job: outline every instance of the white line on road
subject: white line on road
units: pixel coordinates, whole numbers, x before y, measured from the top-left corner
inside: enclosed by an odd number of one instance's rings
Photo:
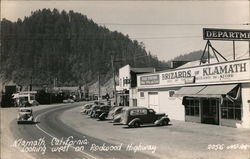
[[[39,128],[38,124],[36,124],[36,127],[44,133],[52,138],[55,138],[59,140],[58,138],[52,135],[44,130],[40,127]],[[37,116],[36,115],[35,121],[37,122],[39,117],[46,113],[47,113],[52,110],[49,110],[47,111],[42,113]],[[94,159],[98,159],[97,158],[83,151],[78,151]],[[70,147],[75,149],[75,147],[71,145],[69,145]],[[58,109],[53,109],[53,110],[57,110]],[[59,109],[61,108],[57,108]]]

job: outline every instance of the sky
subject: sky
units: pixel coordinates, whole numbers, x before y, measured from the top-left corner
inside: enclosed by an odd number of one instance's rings
[[[202,28],[209,28],[242,29],[250,29],[250,25],[242,25],[250,22],[250,3],[248,0],[228,1],[220,1],[216,0],[210,1],[194,1],[190,0],[174,1],[93,1],[76,1],[70,0],[58,1],[48,0],[50,1],[14,0],[11,1],[1,0],[1,19],[5,18],[12,21],[16,21],[18,17],[22,19],[26,16],[30,16],[31,11],[46,8],[56,8],[60,11],[65,10],[67,11],[72,10],[75,12],[80,12],[100,25],[104,25],[112,31],[117,31],[129,36],[131,39],[143,42],[147,51],[156,56],[161,60],[170,60],[179,55],[199,50],[204,50],[206,43],[202,36]],[[229,56],[233,54],[233,46],[232,41],[211,41],[212,45],[224,56]],[[243,54],[247,54],[249,49],[249,42],[240,42],[236,41],[236,55]]]

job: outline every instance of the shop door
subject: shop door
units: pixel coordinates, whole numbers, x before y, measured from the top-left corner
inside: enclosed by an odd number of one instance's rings
[[[201,121],[202,123],[211,124],[219,125],[219,99],[215,98],[209,98],[205,99],[201,99],[201,108],[202,106]]]
[[[149,101],[148,100],[149,104],[149,108],[153,109],[157,112],[159,112],[158,99],[158,93],[156,92],[149,92],[149,99],[148,97]]]

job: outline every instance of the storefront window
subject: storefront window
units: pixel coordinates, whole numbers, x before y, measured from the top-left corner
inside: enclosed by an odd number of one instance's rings
[[[172,96],[176,93],[175,92],[174,90],[170,90],[169,93],[169,97],[174,97]]]
[[[237,101],[224,100],[222,106],[221,105],[222,118],[225,119],[241,120],[241,111],[242,113],[241,106],[241,102]]]
[[[186,98],[185,113],[186,115],[193,116],[199,116],[199,100],[196,98]]]
[[[144,98],[144,92],[140,92],[140,97],[143,98]]]

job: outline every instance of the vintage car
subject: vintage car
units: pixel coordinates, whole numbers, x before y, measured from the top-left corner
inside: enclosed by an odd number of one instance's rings
[[[112,121],[112,123],[117,124],[115,123],[120,123],[121,119],[123,115],[126,111],[126,110],[130,108],[131,107],[126,107],[122,106],[124,107],[119,111],[119,113],[114,114]]]
[[[81,112],[81,114],[87,114],[88,113],[88,109],[89,111],[93,105],[94,104],[86,104],[82,107]]]
[[[91,116],[89,117],[94,117],[93,114],[94,116],[94,111],[100,108],[100,105],[93,105],[89,110],[87,115]]]
[[[99,109],[93,110],[92,117],[97,118],[101,119],[99,120],[104,120],[106,117],[111,108],[111,106],[107,105],[102,105],[98,108]]]
[[[72,99],[68,98],[68,99],[63,100],[63,103],[72,103],[76,102]]]
[[[33,123],[34,119],[33,114],[33,112],[31,108],[21,108],[19,109],[18,109],[17,124],[24,123]]]
[[[160,114],[156,114],[156,112],[152,109],[147,108],[143,107],[129,107],[131,108],[127,108],[122,114],[120,122],[122,124],[127,125],[130,127],[139,127],[142,125],[147,124],[162,125],[168,125],[170,121],[170,120],[166,114],[165,116],[165,113]]]
[[[126,108],[123,106],[115,106],[113,107],[112,107],[110,111],[109,111],[107,116],[106,119],[111,120],[113,120],[115,115],[120,114],[123,108]]]

